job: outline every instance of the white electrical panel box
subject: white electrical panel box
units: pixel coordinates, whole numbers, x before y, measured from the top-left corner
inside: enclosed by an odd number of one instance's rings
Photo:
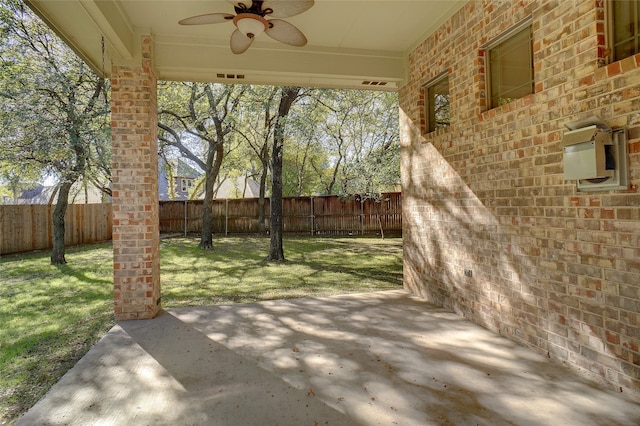
[[[584,128],[566,132],[563,136],[563,146],[564,176],[565,180],[593,179],[598,178],[609,177],[613,175],[613,168],[607,168],[607,145],[612,145],[611,132],[600,129],[597,126],[593,125]]]
[[[622,190],[628,188],[628,152],[625,129],[612,130],[596,117],[589,118],[567,124],[566,126],[570,131],[563,133],[563,156],[564,176],[565,180],[576,180],[578,191],[595,191]]]

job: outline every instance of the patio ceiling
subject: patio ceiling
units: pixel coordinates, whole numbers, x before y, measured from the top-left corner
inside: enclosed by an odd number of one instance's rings
[[[108,74],[111,61],[116,64],[139,63],[139,35],[152,34],[154,42],[154,61],[157,77],[162,80],[203,81],[352,88],[374,88],[380,90],[395,90],[403,85],[406,78],[406,57],[409,51],[467,2],[458,0],[415,0],[411,1],[355,0],[317,0],[312,8],[302,14],[285,19],[305,32],[309,43],[303,48],[292,47],[276,42],[262,34],[244,54],[234,56],[229,47],[229,38],[234,28],[232,23],[196,26],[180,26],[177,21],[186,17],[215,12],[235,13],[230,2],[217,0],[206,1],[134,0],[28,0],[27,4],[37,13],[82,57],[98,71],[103,70]],[[103,57],[101,37],[105,38],[105,53]]]

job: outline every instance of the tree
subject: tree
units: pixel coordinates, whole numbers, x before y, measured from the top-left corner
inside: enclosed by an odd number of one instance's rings
[[[205,172],[204,184],[205,188],[203,207],[203,218],[201,236],[199,247],[205,249],[212,248],[213,222],[212,202],[214,197],[215,186],[225,154],[225,145],[228,135],[232,130],[232,120],[247,86],[224,85],[209,83],[168,83],[160,88],[167,91],[160,96],[160,105],[158,125],[160,129],[159,136],[162,145],[175,147],[184,157],[189,159]]]
[[[268,188],[267,181],[271,172],[271,212],[277,216],[283,195],[301,196],[322,193],[346,194],[352,191],[371,194],[395,189],[399,181],[399,165],[397,99],[396,94],[383,92],[343,91],[296,88],[293,100],[287,99],[293,89],[263,86],[236,86],[237,95],[229,92],[227,98],[213,89],[212,94],[220,103],[213,107],[202,83],[164,83],[159,93],[161,154],[169,158],[171,148],[206,171],[210,153],[217,152],[211,173],[214,177],[213,194],[224,180],[242,176],[256,177],[260,183],[258,228],[261,233],[265,231],[264,203]],[[271,236],[281,251],[281,219],[272,216]],[[203,221],[203,235],[200,244],[206,247],[209,232]],[[283,258],[276,249],[270,256],[275,259]],[[216,118],[211,114],[212,110],[220,112]],[[287,148],[283,149],[285,137],[285,121]],[[206,187],[209,174],[202,183]],[[205,215],[210,209],[205,206]]]
[[[300,91],[300,87],[282,87],[281,94],[274,128],[272,158],[272,192],[270,208],[270,249],[267,258],[268,261],[285,261],[282,237],[283,232],[282,215],[282,172],[283,150],[287,120],[292,105],[298,97]]]
[[[400,186],[401,179],[400,174],[400,151],[398,102],[397,93],[385,92],[377,92],[374,98],[373,106],[369,113],[374,119],[372,125],[367,129],[371,143],[371,147],[362,159],[362,163],[371,163],[370,174],[359,173],[360,176],[368,176],[369,181],[365,191],[359,192],[378,193],[396,191]]]
[[[66,264],[64,238],[64,218],[68,203],[71,186],[82,176],[92,179],[92,165],[97,164],[98,150],[105,152],[109,149],[108,100],[108,84],[105,79],[97,75],[20,2],[12,0],[2,0],[1,31],[5,40],[0,47],[0,57],[2,61],[2,72],[0,86],[3,129],[0,137],[2,160],[17,164],[28,164],[32,167],[41,167],[43,171],[54,174],[58,181],[58,198],[52,217],[54,235],[51,264]]]
[[[320,123],[322,123],[324,118],[322,109],[317,98],[309,95],[315,90],[307,90],[299,95],[299,99],[292,108],[287,123],[287,131],[289,135],[286,150],[283,157],[283,195],[299,197],[306,195],[313,195],[319,193],[321,178],[317,171],[319,167],[326,167],[328,156],[321,143],[322,136]]]
[[[12,199],[13,203],[16,203],[22,191],[32,188],[37,184],[37,181],[40,176],[40,170],[29,167],[29,164],[16,164],[4,161],[6,162],[0,162],[0,197],[6,197]]]
[[[340,177],[341,184],[337,192],[343,196],[356,196],[362,204],[369,200],[373,202],[382,239],[385,233],[380,218],[380,205],[384,200],[384,192],[394,191],[400,185],[399,148],[399,138],[397,128],[398,119],[396,94],[381,92],[370,94],[370,102],[363,105],[359,104],[348,112],[349,118],[344,122],[349,124],[338,133],[346,138],[341,141],[346,160],[342,164],[341,172],[333,175]]]
[[[366,192],[382,192],[395,189],[400,181],[397,94],[388,92],[374,92],[350,90],[319,90],[317,95],[326,111],[323,120],[320,125],[324,134],[322,139],[330,156],[331,170],[330,174],[325,174],[314,164],[319,173],[324,192],[328,194],[352,194]]]
[[[276,114],[274,110],[274,100],[280,89],[274,86],[250,86],[249,91],[250,95],[247,101],[243,103],[240,118],[237,123],[236,131],[248,144],[258,160],[259,166],[259,176],[258,223],[258,232],[263,235],[266,229],[265,222],[265,201],[270,158],[269,142],[273,134]]]
[[[252,163],[253,153],[250,148],[239,136],[234,130],[227,137],[224,161],[221,167],[215,185],[214,193],[217,198],[219,196],[219,192],[223,184],[228,181],[231,186],[235,188],[235,194],[232,193],[231,198],[240,196],[244,197],[248,188],[247,185],[247,179],[256,175],[256,173],[253,169]],[[240,177],[244,185],[240,187],[235,187],[238,182]]]

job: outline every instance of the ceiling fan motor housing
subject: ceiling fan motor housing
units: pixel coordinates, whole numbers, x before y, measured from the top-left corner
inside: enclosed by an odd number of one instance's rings
[[[238,2],[234,7],[236,14],[241,14],[250,13],[258,15],[263,17],[267,14],[273,12],[273,10],[269,8],[263,10],[262,7],[263,0],[253,0],[251,5],[249,8],[244,2]]]

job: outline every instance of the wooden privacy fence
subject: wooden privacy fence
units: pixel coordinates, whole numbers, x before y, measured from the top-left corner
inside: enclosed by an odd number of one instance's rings
[[[358,197],[345,198],[334,196],[283,198],[283,227],[285,233],[317,235],[375,235],[380,233],[381,227],[385,235],[402,235],[401,193],[388,193],[378,202],[371,199],[362,200]],[[0,255],[52,248],[53,233],[51,217],[55,205],[0,205]],[[65,245],[76,245],[110,240],[112,236],[112,204],[70,204],[65,215]],[[214,234],[245,234],[258,233],[258,198],[245,199],[224,199],[214,200],[212,208],[214,217]],[[160,201],[160,232],[167,234],[200,233],[202,224],[202,200],[186,201]],[[265,202],[265,226],[269,230],[269,198]]]
[[[53,230],[51,216],[56,205],[0,205],[0,255],[4,254],[24,252],[52,248]],[[75,245],[110,240],[112,236],[112,211],[111,204],[69,204],[65,217],[65,245]]]
[[[317,235],[371,235],[380,234],[381,228],[386,235],[402,235],[401,193],[385,193],[379,202],[369,199],[361,200],[358,196],[347,198],[336,196],[295,197],[283,199],[283,229],[285,233]],[[219,199],[213,201],[214,234],[238,234],[258,232],[258,198],[247,199]],[[179,233],[184,234],[201,232],[202,218],[202,199],[188,201],[160,201],[160,229],[162,233]],[[269,229],[269,211],[270,201],[267,197],[265,201],[265,226]]]

